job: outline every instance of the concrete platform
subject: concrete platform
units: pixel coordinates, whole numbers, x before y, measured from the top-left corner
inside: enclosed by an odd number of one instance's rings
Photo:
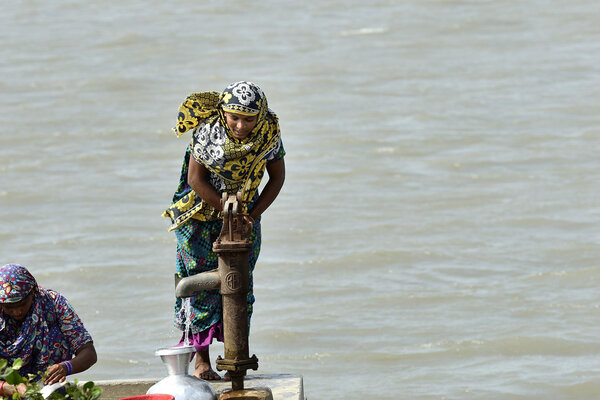
[[[303,386],[303,379],[301,375],[287,374],[273,374],[269,375],[247,375],[244,381],[244,387],[247,389],[255,387],[267,387],[271,389],[274,400],[305,400]],[[154,379],[105,380],[93,381],[97,386],[103,389],[103,393],[99,400],[117,400],[122,398],[146,394],[146,391],[163,377]],[[217,396],[221,394],[223,390],[231,388],[231,382],[217,381],[206,381],[217,391]],[[80,382],[81,385],[86,382]]]

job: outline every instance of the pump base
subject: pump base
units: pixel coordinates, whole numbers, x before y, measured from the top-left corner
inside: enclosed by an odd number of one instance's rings
[[[251,388],[240,390],[226,390],[219,396],[219,400],[273,400],[273,396],[271,390],[265,387],[258,388]]]

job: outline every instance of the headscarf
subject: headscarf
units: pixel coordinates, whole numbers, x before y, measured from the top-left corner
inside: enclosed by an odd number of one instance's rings
[[[192,132],[192,139],[188,151],[194,159],[210,171],[210,184],[220,193],[226,192],[232,194],[242,191],[243,211],[247,211],[247,204],[254,198],[263,175],[266,164],[266,156],[280,145],[280,134],[277,116],[268,108],[267,99],[262,90],[252,82],[240,81],[230,85],[220,93],[214,92],[193,93],[180,105],[177,125],[174,129],[178,136],[188,132]],[[169,230],[174,230],[192,217],[202,221],[213,221],[220,218],[220,214],[216,209],[205,202],[189,187],[183,172],[187,172],[187,156],[182,167],[182,179],[173,199],[172,204],[162,215],[171,218],[172,224]],[[246,138],[238,139],[233,136],[225,120],[224,111],[245,115],[258,115],[257,124]]]
[[[15,303],[24,299],[37,284],[36,280],[26,268],[17,264],[7,264],[0,268],[0,303]]]
[[[39,287],[30,272],[23,266],[16,264],[8,264],[0,268],[0,298],[2,303],[14,302],[16,298],[24,299],[36,286],[38,290],[34,296],[30,309],[26,317],[22,322],[17,323],[0,312],[0,357],[12,361],[18,358],[22,359],[23,365],[22,372],[35,374],[45,370],[48,366],[71,358],[76,350],[84,344],[93,340],[79,318],[65,298],[57,292]]]
[[[266,102],[266,97],[259,87],[250,82],[245,82],[241,81],[228,86],[221,94],[221,106],[224,111],[251,116],[258,114],[261,110],[261,102]]]

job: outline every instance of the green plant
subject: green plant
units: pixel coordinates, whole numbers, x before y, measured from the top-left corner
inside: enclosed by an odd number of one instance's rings
[[[78,385],[78,381],[79,380],[75,379],[73,384],[65,386],[66,395],[62,395],[56,392],[52,393],[49,398],[53,400],[63,400],[67,399],[80,400],[95,400],[99,398],[102,393],[102,388],[95,386],[94,382],[89,381],[82,385]]]
[[[24,396],[16,393],[11,396],[3,396],[4,399],[9,398],[16,400],[23,398],[30,400],[44,400],[43,396],[40,391],[41,390],[37,381],[35,380],[36,376],[32,374],[28,374],[25,378],[19,372],[23,364],[21,359],[16,359],[10,367],[6,359],[0,359],[0,379],[5,381],[9,384],[15,386],[21,384],[25,384],[26,390]],[[100,387],[95,386],[94,382],[89,381],[82,385],[78,385],[78,380],[75,379],[73,384],[67,384],[64,388],[66,394],[61,394],[57,392],[52,392],[48,398],[52,400],[95,400],[99,398],[102,392]]]

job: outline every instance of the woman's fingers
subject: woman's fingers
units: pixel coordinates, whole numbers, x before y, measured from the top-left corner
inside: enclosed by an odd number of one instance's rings
[[[55,364],[49,367],[47,371],[47,375],[45,380],[45,384],[49,385],[60,381],[64,381],[66,377],[66,366],[62,364]]]

